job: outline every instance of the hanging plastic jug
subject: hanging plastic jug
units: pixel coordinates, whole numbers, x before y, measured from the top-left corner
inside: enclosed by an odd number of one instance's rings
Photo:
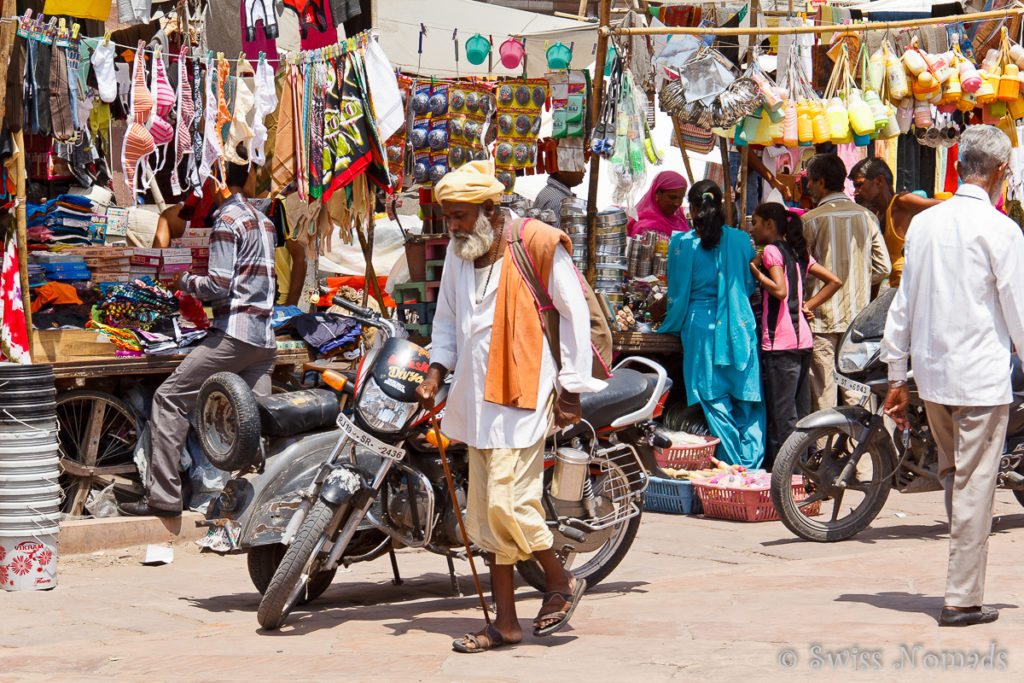
[[[786,106],[783,137],[783,144],[788,147],[795,147],[799,145],[798,115],[796,102],[790,100]]]
[[[870,57],[868,71],[870,88],[877,91],[881,91],[883,82],[886,76],[886,58],[884,50],[880,48]]]
[[[762,116],[759,120],[758,126],[753,139],[754,144],[767,146],[772,144],[773,140],[771,130],[772,123],[769,116]]]
[[[745,117],[742,125],[743,131],[743,138],[749,143],[753,142],[763,116],[763,107],[759,107],[753,113]]]
[[[947,53],[935,55],[926,55],[926,59],[929,64],[929,71],[940,85],[947,82],[954,72],[954,70],[951,66],[952,61],[950,56]]]
[[[810,108],[810,103],[806,100],[801,100],[797,108],[798,116],[798,141],[801,146],[808,146],[813,143],[814,134],[813,133],[813,123]]]
[[[896,108],[890,104],[886,104],[887,114],[887,119],[885,124],[879,132],[878,139],[891,139],[901,134],[901,127],[896,116]]]
[[[915,105],[914,116],[914,124],[917,129],[924,130],[932,126],[931,107],[930,103],[918,101]]]
[[[959,77],[961,88],[964,93],[974,93],[982,86],[982,80],[977,70],[971,62],[966,59],[960,61],[959,70]]]
[[[901,61],[892,52],[887,50],[886,75],[889,99],[897,102],[905,98],[910,95],[909,85],[905,69]]]
[[[900,103],[896,111],[896,117],[899,127],[901,133],[904,134],[908,132],[913,121],[914,109],[914,101],[908,97]]]
[[[778,145],[785,145],[784,137],[785,123],[785,116],[777,121],[769,119],[769,133],[773,144]]]
[[[856,136],[866,136],[875,131],[875,120],[872,112],[870,108],[864,101],[860,91],[853,88],[850,92],[848,109],[852,129]]]
[[[826,112],[829,125],[831,140],[837,144],[842,144],[838,141],[847,138],[850,134],[850,122],[848,110],[840,97],[834,97],[830,99]]]
[[[812,121],[813,133],[813,141],[816,145],[831,141],[831,129],[823,106],[816,104],[813,111]]]
[[[969,112],[976,108],[977,104],[977,101],[974,93],[964,91],[962,94],[960,99],[957,103],[957,109],[963,112]]]
[[[945,104],[954,104],[959,101],[962,93],[958,72],[954,71],[944,87],[943,94],[941,102]]]
[[[982,84],[975,93],[975,97],[978,103],[982,105],[991,103],[997,99],[998,78],[987,72],[982,72]]]
[[[1024,94],[1020,94],[1017,99],[1012,102],[1008,103],[1008,109],[1011,116],[1014,120],[1021,119],[1024,115]]]
[[[910,48],[904,52],[902,60],[907,71],[915,77],[927,70],[927,64],[922,54],[918,49]]]
[[[1015,101],[1018,97],[1020,93],[1019,68],[1014,64],[1007,64],[1004,68],[1003,74],[1000,79],[997,96],[999,100],[1007,103]]]
[[[887,112],[880,98],[876,92],[872,90],[868,90],[863,93],[863,98],[870,108],[873,116],[876,130],[882,128],[885,124],[888,118]]]

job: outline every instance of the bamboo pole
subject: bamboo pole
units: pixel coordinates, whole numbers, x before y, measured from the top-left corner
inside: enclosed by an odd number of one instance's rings
[[[814,26],[766,28],[753,27],[747,28],[658,27],[622,27],[612,28],[602,24],[599,29],[600,34],[619,35],[687,35],[736,36],[770,34],[777,35],[836,33],[855,33],[879,30],[887,30],[925,26],[933,26],[951,23],[970,23],[984,20],[1024,15],[1024,7],[965,14],[955,16],[886,22],[871,22],[840,25],[835,24]]]
[[[586,276],[589,283],[594,286],[596,282],[596,221],[598,184],[601,155],[591,153],[587,213],[587,265]],[[593,109],[591,113],[591,128],[595,127],[601,112],[604,86],[604,78],[608,41],[608,34],[602,31],[598,36],[594,86]],[[605,29],[609,24],[612,0],[599,0],[599,25]]]
[[[3,111],[6,94],[6,83],[17,22],[11,21],[4,21],[0,30],[0,111]],[[16,13],[16,0],[4,0],[0,15],[4,18],[14,17]]]
[[[727,225],[733,226],[733,192],[731,178],[731,172],[728,153],[728,141],[723,137],[719,137],[719,144],[724,175],[723,180],[723,195],[724,215]]]
[[[695,181],[694,176],[688,156],[688,152],[683,141],[683,137],[680,124],[673,116],[672,120],[676,137],[688,177],[691,188]]]
[[[739,179],[739,192],[738,207],[737,228],[742,229],[745,224],[746,214],[746,202],[749,168],[749,159],[750,149],[748,144],[741,147],[741,163]]]
[[[18,264],[27,333],[31,348],[31,341],[33,336],[31,302],[27,264],[27,222],[26,199],[26,156],[23,131],[20,131],[12,136],[18,151],[15,169],[17,206],[16,213]]]

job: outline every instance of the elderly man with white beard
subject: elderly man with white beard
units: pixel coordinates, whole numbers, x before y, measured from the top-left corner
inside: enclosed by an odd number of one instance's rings
[[[581,420],[579,393],[601,390],[606,384],[592,377],[589,311],[579,276],[571,261],[569,240],[564,233],[538,221],[517,219],[497,205],[503,190],[490,161],[475,161],[447,174],[434,188],[452,238],[443,271],[433,326],[430,369],[418,392],[424,407],[432,409],[435,395],[449,372],[454,373],[441,428],[447,437],[464,442],[469,448],[469,484],[466,525],[471,540],[488,554],[497,617],[491,626],[452,642],[456,652],[477,653],[522,641],[522,632],[515,609],[513,573],[514,563],[534,557],[546,573],[546,592],[532,632],[541,637],[565,627],[587,585],[566,571],[557,557],[542,505],[544,442],[553,422],[560,428]],[[531,290],[507,251],[510,235],[518,234],[559,315],[561,370],[557,369]]]

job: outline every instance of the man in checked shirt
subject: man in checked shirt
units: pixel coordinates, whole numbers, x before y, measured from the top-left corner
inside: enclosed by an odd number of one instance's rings
[[[212,305],[214,319],[207,336],[182,362],[174,372],[156,391],[152,405],[150,465],[146,484],[147,496],[143,502],[121,504],[123,514],[177,517],[181,515],[183,503],[178,464],[189,428],[188,415],[194,408],[201,385],[212,374],[226,370],[240,375],[258,396],[270,394],[270,374],[276,361],[276,340],[271,326],[275,293],[274,255],[275,234],[272,222],[249,204],[248,198],[255,192],[256,174],[249,167],[228,164],[226,176],[228,196],[218,195],[210,246],[209,274],[204,277],[182,272],[178,277],[177,288]]]

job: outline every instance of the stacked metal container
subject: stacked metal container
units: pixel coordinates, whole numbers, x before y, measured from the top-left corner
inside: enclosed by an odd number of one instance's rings
[[[627,245],[626,226],[629,218],[621,208],[598,212],[596,222],[596,245],[595,264],[596,274],[595,291],[605,294],[610,304],[615,308],[624,304],[624,289],[627,271],[627,260],[626,249]]]
[[[586,232],[587,222],[586,218],[587,210],[587,200],[576,198],[566,198],[562,203],[559,210],[560,226],[571,238],[573,250],[572,257],[577,269],[584,273],[587,267],[587,243]]]
[[[55,397],[56,392],[52,367],[47,365],[20,365],[5,363],[0,365],[0,588],[7,590],[35,590],[52,588],[56,585],[57,535],[59,529],[61,490],[58,480],[59,449]]]

